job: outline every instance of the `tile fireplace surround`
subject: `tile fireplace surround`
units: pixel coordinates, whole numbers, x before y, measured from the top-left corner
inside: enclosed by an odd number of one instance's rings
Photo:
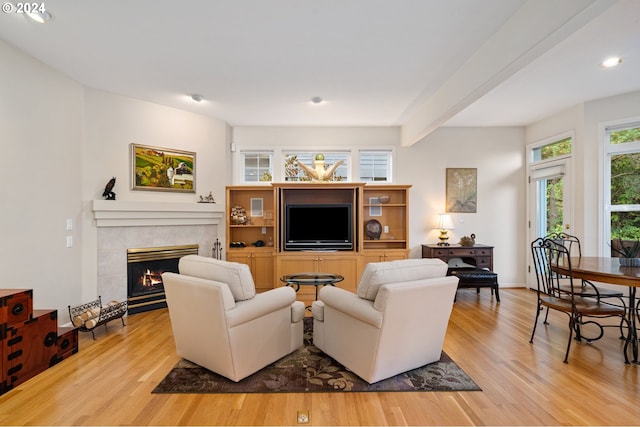
[[[199,244],[199,255],[212,256],[212,251],[216,238],[223,240],[224,236],[223,216],[224,212],[224,204],[145,202],[93,200],[93,211],[97,229],[97,292],[105,303],[112,300],[126,301],[127,297],[127,249],[178,245]]]

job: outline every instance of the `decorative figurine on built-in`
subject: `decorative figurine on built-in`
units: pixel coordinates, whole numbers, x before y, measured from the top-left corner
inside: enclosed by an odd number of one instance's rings
[[[310,167],[298,161],[298,164],[312,181],[329,181],[331,180],[336,169],[343,163],[343,159],[338,161],[329,167],[325,167],[324,155],[319,153],[315,157],[313,162],[314,168]]]

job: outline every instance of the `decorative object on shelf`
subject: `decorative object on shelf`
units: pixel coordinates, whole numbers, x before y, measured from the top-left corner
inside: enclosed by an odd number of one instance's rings
[[[263,206],[263,198],[251,198],[250,201],[250,207],[251,217],[261,217],[264,215]]]
[[[382,216],[382,209],[379,197],[370,197],[369,200],[369,216],[372,217],[378,217]]]
[[[273,211],[271,210],[265,210],[264,213],[265,224],[268,225],[272,225],[273,223]]]
[[[446,212],[455,213],[475,213],[477,208],[477,168],[446,168]]]
[[[387,204],[390,200],[390,196],[388,195],[382,195],[378,197],[379,203],[383,204]]]
[[[463,236],[460,240],[460,245],[465,246],[474,246],[475,244],[475,239],[476,235],[474,234],[469,235],[471,236]]]
[[[344,162],[341,160],[338,161],[331,166],[325,166],[324,155],[318,152],[315,157],[313,163],[313,167],[310,167],[296,160],[299,167],[303,169],[307,176],[313,181],[331,181],[333,178],[334,171]]]
[[[621,238],[618,238],[613,241],[617,241],[618,244],[610,245],[612,250],[620,256],[619,261],[621,266],[636,267],[640,267],[640,240],[636,240],[629,246],[625,246]]]
[[[210,192],[209,195],[205,196],[199,196],[200,200],[199,199],[198,203],[216,203],[212,194],[212,192]]]
[[[232,208],[231,215],[231,220],[232,224],[239,225],[247,223],[247,217],[245,208],[241,206],[237,205]]]
[[[103,197],[107,200],[116,200],[116,193],[112,191],[114,187],[116,182],[116,178],[114,176],[113,178],[109,180],[105,187],[103,194]]]
[[[372,219],[366,223],[366,232],[369,237],[373,240],[377,240],[379,239],[382,232],[382,228],[381,224],[378,220]]]
[[[213,257],[215,259],[221,260],[222,258],[222,244],[217,237],[212,250],[213,254],[212,253]]]
[[[440,246],[449,246],[448,239],[449,238],[448,234],[448,230],[453,230],[454,228],[450,215],[444,214],[438,214],[438,229],[440,230],[440,234],[439,238],[440,242],[437,244]]]
[[[140,145],[131,143],[131,156],[132,190],[139,190],[188,192],[195,193],[195,181],[196,153],[187,151]]]

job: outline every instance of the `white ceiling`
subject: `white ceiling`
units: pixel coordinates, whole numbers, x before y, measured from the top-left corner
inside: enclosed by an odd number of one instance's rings
[[[438,126],[522,126],[584,101],[640,89],[640,0],[356,0],[46,0],[46,7],[54,16],[47,24],[39,25],[16,13],[0,13],[0,38],[89,87],[216,117],[236,126],[402,126],[408,145]],[[622,66],[607,71],[598,67],[598,62],[613,54],[624,56]],[[200,93],[206,101],[194,104],[186,94]],[[318,95],[327,101],[315,106],[309,100]]]

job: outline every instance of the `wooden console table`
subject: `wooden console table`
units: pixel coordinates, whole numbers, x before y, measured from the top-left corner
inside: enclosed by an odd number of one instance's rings
[[[436,244],[422,244],[422,258],[438,258],[447,263],[452,258],[462,258],[463,262],[474,265],[480,269],[486,268],[493,271],[493,246],[478,244],[471,246],[464,246],[457,244],[452,244],[449,246],[440,246]]]

